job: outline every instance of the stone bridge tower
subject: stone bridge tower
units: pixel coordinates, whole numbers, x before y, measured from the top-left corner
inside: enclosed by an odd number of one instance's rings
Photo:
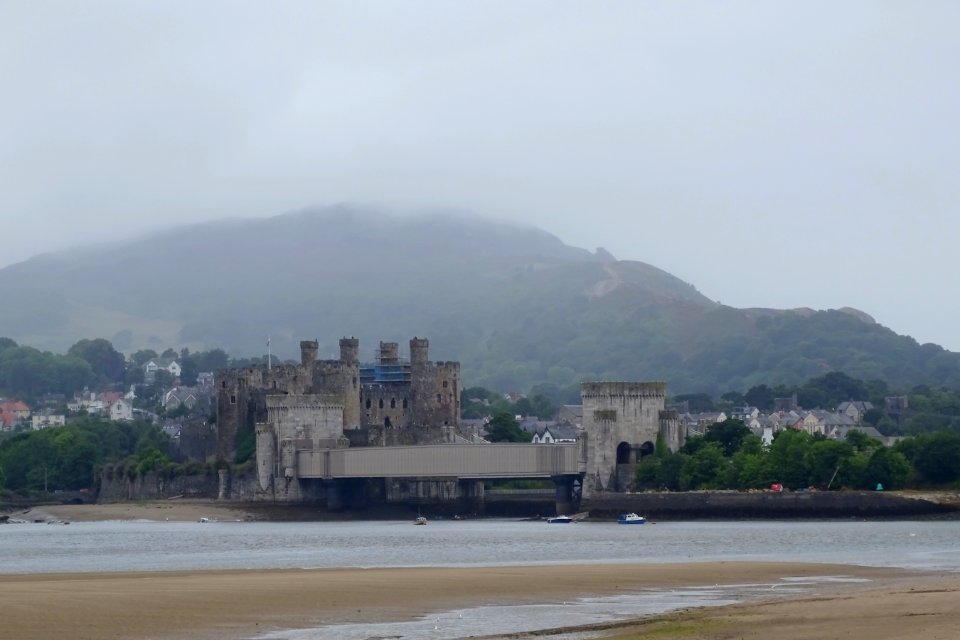
[[[582,384],[583,426],[586,443],[586,470],[583,482],[583,497],[588,497],[593,493],[607,491],[625,491],[633,487],[636,464],[643,458],[654,453],[658,435],[662,435],[664,443],[673,451],[682,446],[683,438],[679,431],[675,412],[664,412],[666,384],[662,382],[589,382]]]

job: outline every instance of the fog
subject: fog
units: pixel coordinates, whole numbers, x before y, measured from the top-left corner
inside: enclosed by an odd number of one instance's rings
[[[951,293],[960,272],[953,255],[959,232],[960,89],[954,66],[960,58],[960,4],[953,2],[519,2],[21,2],[0,3],[0,174],[1,266],[80,243],[111,242],[174,225],[235,216],[267,216],[312,205],[367,203],[399,210],[445,207],[542,227],[575,246],[606,248],[619,258],[649,262],[692,283],[708,296],[734,306],[859,308],[898,332],[960,351],[960,298]]]

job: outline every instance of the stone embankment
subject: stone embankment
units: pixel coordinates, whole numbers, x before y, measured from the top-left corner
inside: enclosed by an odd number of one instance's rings
[[[960,497],[956,494],[859,491],[764,491],[746,492],[724,491],[697,491],[684,493],[658,492],[602,495],[583,502],[581,510],[588,511],[593,518],[612,518],[623,512],[635,512],[652,519],[771,519],[822,518],[877,518],[960,517]]]

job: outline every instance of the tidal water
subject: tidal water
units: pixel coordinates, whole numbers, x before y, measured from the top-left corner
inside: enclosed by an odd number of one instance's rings
[[[121,521],[62,524],[11,524],[0,526],[0,574],[29,574],[33,573],[351,567],[482,566],[529,564],[684,562],[723,560],[790,561],[896,567],[945,572],[960,572],[960,522],[905,521],[675,522],[628,526],[606,523],[547,524],[541,521],[489,520],[448,521],[418,527],[407,521],[285,523],[263,522],[173,522]],[[771,593],[804,592],[823,582],[847,580],[844,576],[824,576],[799,582],[787,576],[777,584],[679,589],[526,606],[467,609],[440,613],[413,622],[327,626],[319,629],[277,632],[266,637],[274,640],[359,639],[374,637],[453,638],[593,623],[666,611],[682,607],[724,604]]]

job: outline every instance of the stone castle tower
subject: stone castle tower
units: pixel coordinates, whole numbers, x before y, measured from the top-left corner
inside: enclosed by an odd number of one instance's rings
[[[683,445],[684,438],[676,412],[664,410],[666,387],[664,382],[588,382],[582,384],[583,424],[587,460],[583,484],[583,496],[587,497],[596,492],[628,490],[632,488],[636,465],[642,458],[654,454],[658,435],[667,447],[674,451]]]

